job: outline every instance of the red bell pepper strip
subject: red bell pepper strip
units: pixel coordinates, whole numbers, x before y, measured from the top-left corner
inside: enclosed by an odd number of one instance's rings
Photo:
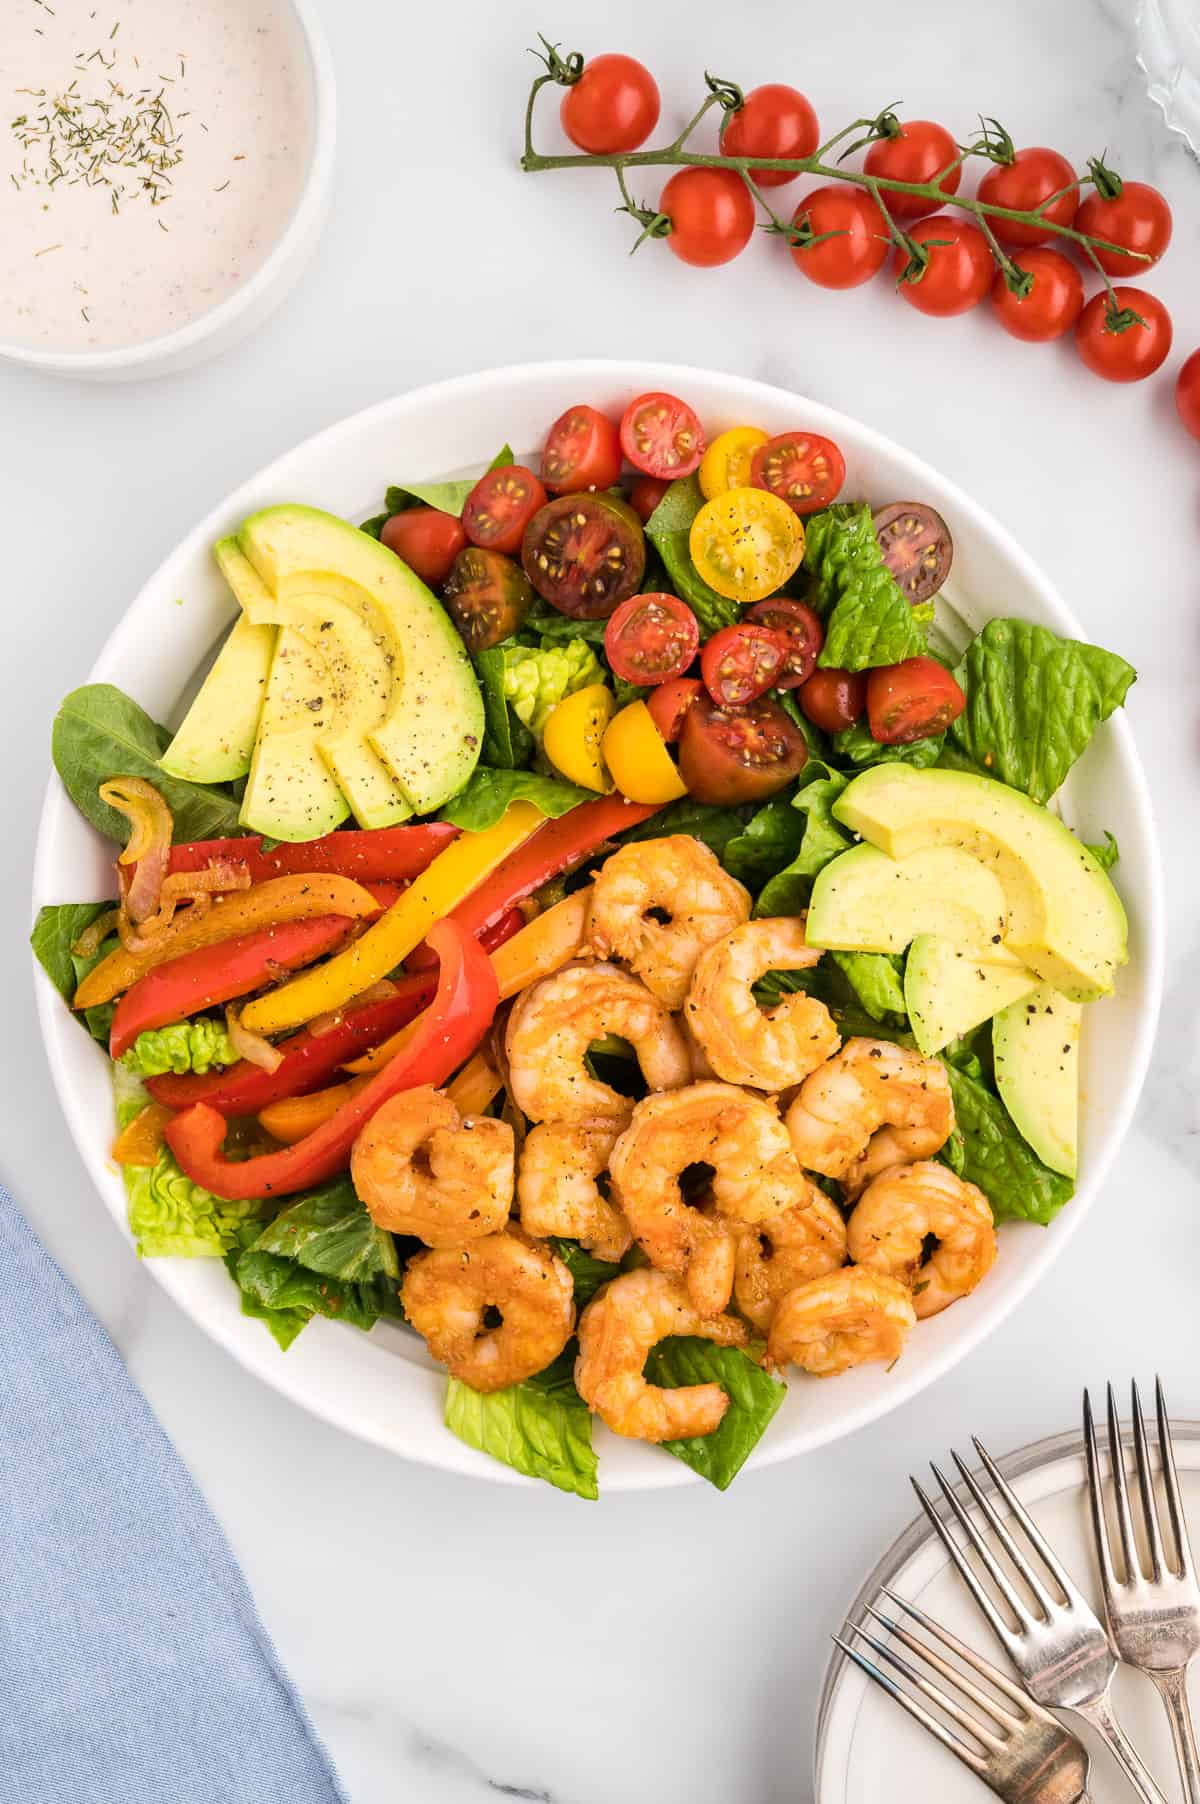
[[[478,936],[480,945],[490,953],[515,935],[527,922],[527,917],[519,907],[513,907],[500,916],[494,923],[482,930]],[[406,971],[433,969],[438,961],[427,941],[423,941],[404,961]]]
[[[499,999],[497,981],[488,956],[473,937],[449,920],[435,923],[428,937],[440,961],[435,999],[409,1045],[323,1124],[291,1146],[246,1160],[226,1160],[221,1150],[226,1131],[225,1117],[201,1104],[172,1119],[164,1132],[168,1144],[187,1177],[216,1195],[231,1200],[249,1200],[286,1195],[319,1183],[347,1167],[355,1139],[371,1116],[394,1095],[417,1084],[441,1084],[470,1056],[492,1021]]]
[[[347,875],[364,882],[371,879],[406,882],[421,872],[458,834],[458,829],[445,822],[433,822],[369,830],[345,829],[308,842],[278,845],[264,853],[260,837],[226,838],[179,844],[171,847],[169,873],[202,871],[213,860],[232,860],[247,865],[253,883],[277,876],[315,872]]]
[[[153,1099],[179,1111],[202,1103],[228,1117],[255,1114],[273,1102],[321,1088],[346,1060],[359,1056],[403,1028],[430,1003],[436,991],[436,975],[433,971],[398,980],[396,995],[347,1010],[341,1022],[320,1033],[308,1028],[279,1043],[282,1061],[273,1073],[244,1060],[224,1071],[185,1075],[165,1074],[145,1080]]]
[[[246,995],[270,982],[280,969],[294,970],[330,951],[344,940],[352,925],[348,917],[334,915],[311,920],[282,923],[188,952],[150,971],[127,990],[116,1007],[110,1033],[110,1056],[118,1060],[143,1031],[179,1021],[200,1010]]]

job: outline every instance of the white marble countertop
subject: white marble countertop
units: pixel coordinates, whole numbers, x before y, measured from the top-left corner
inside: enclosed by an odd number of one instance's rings
[[[1003,9],[863,0],[851,8],[559,2],[523,16],[473,0],[438,8],[332,0],[324,8],[339,71],[342,138],[334,218],[303,287],[256,338],[213,366],[139,387],[90,389],[0,368],[0,512],[7,546],[1,677],[9,855],[0,946],[8,1007],[0,1171],[115,1338],[232,1539],[270,1628],[359,1804],[469,1804],[493,1794],[573,1804],[787,1803],[810,1796],[813,1717],[830,1631],[868,1566],[911,1514],[905,1474],[976,1430],[998,1452],[1075,1423],[1082,1384],[1161,1370],[1178,1413],[1200,1416],[1195,1327],[1200,1281],[1195,1070],[1200,821],[1197,728],[1200,448],[1177,429],[1165,377],[1125,391],[1088,378],[1067,349],[1020,347],[979,315],[936,323],[900,305],[884,283],[845,297],[816,290],[764,241],[726,270],[689,273],[658,246],[627,259],[630,235],[603,177],[522,177],[515,162],[536,26],[586,50],[630,49],[659,74],[668,120],[689,112],[705,66],[745,82],[788,79],[808,90],[828,126],[896,99],[966,135],[979,112],[999,114],[1018,142],[1053,143],[1079,162],[1106,147],[1119,168],[1162,184],[1176,209],[1176,244],[1151,283],[1175,313],[1178,362],[1200,339],[1200,174],[1142,97],[1123,0],[1013,0]],[[724,1498],[701,1487],[583,1505],[549,1492],[489,1488],[406,1465],[319,1424],[244,1374],[180,1314],[131,1256],[89,1188],[56,1107],[37,1037],[26,954],[28,853],[46,774],[49,722],[144,577],[187,526],[255,467],[315,429],[381,396],[466,369],[572,353],[661,356],[737,370],[825,399],[908,443],[982,499],[1045,567],[1091,633],[1140,667],[1130,710],[1157,802],[1166,858],[1172,961],[1158,1053],[1138,1118],[1099,1206],[1050,1279],[958,1370],[887,1421],[811,1460],[743,1478]]]

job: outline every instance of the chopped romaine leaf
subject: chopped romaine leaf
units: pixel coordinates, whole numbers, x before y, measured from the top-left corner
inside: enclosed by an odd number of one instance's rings
[[[646,1363],[645,1374],[650,1382],[670,1389],[716,1381],[730,1397],[730,1406],[717,1429],[709,1435],[665,1442],[665,1448],[722,1491],[727,1488],[743,1466],[783,1401],[787,1386],[771,1377],[741,1349],[718,1347],[701,1338],[674,1337],[653,1349]]]
[[[192,1020],[175,1023],[158,1029],[144,1030],[123,1055],[121,1061],[126,1070],[139,1077],[157,1076],[170,1072],[179,1076],[189,1072],[203,1074],[214,1066],[230,1066],[238,1062],[238,1055],[223,1024],[217,1020],[203,1016]]]
[[[575,1389],[570,1358],[566,1355],[536,1378],[490,1394],[479,1393],[452,1377],[448,1382],[445,1410],[445,1424],[459,1439],[529,1477],[541,1479],[559,1489],[590,1500],[598,1498],[597,1461],[591,1442],[591,1415]]]
[[[826,636],[819,660],[820,666],[858,670],[895,663],[926,652],[926,630],[934,614],[931,603],[913,609],[882,558],[868,503],[838,504],[806,519],[805,569],[812,575],[812,588],[806,599],[825,620]]]
[[[1047,1226],[1075,1192],[1073,1182],[1044,1165],[1016,1128],[999,1097],[989,1087],[979,1057],[965,1050],[942,1057],[949,1076],[956,1118],[956,1130],[940,1155],[958,1174],[979,1187],[989,1199],[996,1222],[1026,1220]]]
[[[441,811],[439,818],[450,822],[465,831],[480,832],[498,824],[513,800],[529,800],[548,818],[557,818],[582,802],[595,799],[595,792],[560,779],[543,776],[533,772],[495,769],[479,765],[463,788]]]

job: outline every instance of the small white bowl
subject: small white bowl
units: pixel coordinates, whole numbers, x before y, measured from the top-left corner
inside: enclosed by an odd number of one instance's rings
[[[314,252],[327,215],[331,195],[336,137],[336,92],[332,59],[313,0],[287,0],[297,24],[309,65],[312,123],[308,173],[291,218],[272,250],[251,276],[224,300],[174,330],[140,342],[100,351],[71,351],[40,348],[0,338],[0,358],[54,375],[92,381],[138,380],[185,369],[226,350],[262,323],[293,288]]]

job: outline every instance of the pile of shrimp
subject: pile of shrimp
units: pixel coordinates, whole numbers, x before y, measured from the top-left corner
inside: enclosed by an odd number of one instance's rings
[[[800,989],[764,1010],[753,988],[767,972],[809,970],[823,955],[806,944],[804,917],[750,920],[751,897],[702,842],[682,834],[630,845],[612,854],[595,877],[583,953],[519,994],[508,1017],[500,1062],[514,1111],[528,1126],[519,1145],[510,1120],[462,1113],[448,1094],[428,1087],[401,1092],[375,1114],[355,1144],[351,1175],[375,1222],[425,1243],[406,1268],[400,1295],[407,1318],[452,1375],[481,1392],[505,1388],[544,1370],[578,1337],[575,1383],[586,1403],[616,1434],[653,1441],[713,1433],[730,1403],[715,1383],[663,1389],[642,1375],[648,1352],[671,1335],[699,1336],[725,1347],[765,1341],[764,1363],[830,1377],[870,1361],[895,1361],[915,1324],[970,1293],[997,1256],[992,1213],[985,1195],[935,1159],[955,1128],[946,1068],[888,1040],[842,1038],[824,1003]],[[636,1102],[595,1075],[588,1049],[614,1035],[633,1051],[647,1094]],[[577,1316],[571,1276],[554,1241],[574,1241],[615,1272]]]

